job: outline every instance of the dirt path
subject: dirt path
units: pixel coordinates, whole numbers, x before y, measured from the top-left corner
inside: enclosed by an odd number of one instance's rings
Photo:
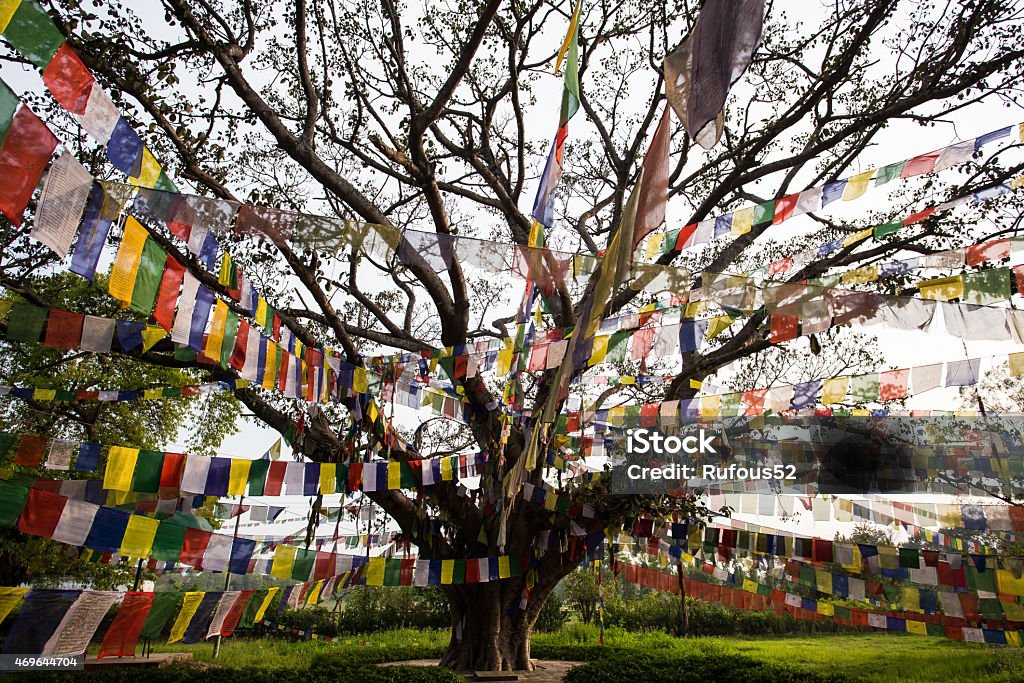
[[[535,671],[529,672],[510,672],[517,676],[517,680],[524,683],[561,683],[571,668],[584,664],[584,662],[562,661],[534,660]],[[429,660],[414,660],[391,662],[381,665],[386,666],[437,666],[437,660],[431,659]],[[462,674],[470,681],[483,680],[490,680],[484,676],[477,680],[472,672]]]

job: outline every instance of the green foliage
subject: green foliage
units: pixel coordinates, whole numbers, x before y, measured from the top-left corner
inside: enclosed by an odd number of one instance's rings
[[[211,454],[224,437],[235,432],[241,404],[227,391],[197,397],[164,399],[157,401],[106,402],[92,401],[79,403],[8,401],[0,413],[0,428],[14,431],[23,430],[59,437],[154,449],[176,439],[183,424],[190,424],[186,444],[191,452]],[[205,382],[211,379],[207,370],[165,368],[122,354],[98,354],[49,348],[43,345],[0,342],[0,382],[44,388],[105,389],[141,389],[160,386],[180,386]],[[32,278],[33,287],[54,308],[107,317],[124,317],[116,302],[107,295],[104,281],[98,277],[95,285],[71,273]]]
[[[64,582],[73,582],[101,590],[110,590],[120,586],[130,585],[134,575],[134,565],[91,562],[82,558],[79,549],[68,547],[46,538],[30,537],[14,529],[0,529],[0,575],[4,585],[11,586],[27,583],[39,588],[53,588]]]
[[[344,597],[338,610],[333,612],[322,606],[308,607],[297,610],[288,610],[281,617],[267,616],[272,620],[293,628],[314,632],[326,636],[348,635],[371,632],[412,628],[420,629],[449,628],[451,623],[449,610],[443,594],[438,588],[381,587],[377,588],[353,590]]]
[[[558,631],[566,623],[568,616],[564,609],[564,604],[562,598],[555,593],[551,593],[545,602],[542,608],[535,624],[534,630],[541,632],[551,632]]]

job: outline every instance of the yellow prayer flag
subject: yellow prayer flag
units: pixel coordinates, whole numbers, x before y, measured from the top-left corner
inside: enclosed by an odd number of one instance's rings
[[[163,393],[162,389],[144,389],[143,392],[143,400],[154,400],[159,399],[163,397]]]
[[[593,349],[590,357],[588,361],[588,366],[593,366],[603,362],[606,356],[610,337],[607,335],[598,335],[593,342]]]
[[[497,360],[496,371],[499,376],[507,375],[510,371],[514,350],[511,346],[498,351]]]
[[[139,515],[131,515],[124,534],[120,548],[120,554],[132,558],[144,558],[149,556],[152,549],[152,544],[160,524],[159,520]]]
[[[336,463],[321,463],[320,470],[320,487],[321,493],[328,495],[336,493],[336,482],[337,467]]]
[[[862,196],[868,188],[871,179],[875,173],[875,168],[849,178],[843,192],[842,199],[848,201],[856,199]]]
[[[498,557],[499,577],[502,579],[511,577],[510,558],[506,554]]]
[[[656,233],[649,238],[645,246],[644,257],[649,260],[652,259],[661,253],[662,246],[664,241],[665,235],[664,233]]]
[[[825,381],[822,386],[822,394],[821,398],[822,404],[827,405],[842,402],[845,398],[847,393],[849,382],[849,377],[840,377],[831,379]]]
[[[387,486],[388,490],[397,490],[401,488],[401,463],[397,461],[388,462],[387,469]]]
[[[692,379],[692,377],[689,381],[689,387],[698,390],[702,388],[702,383],[700,380]]]
[[[353,374],[353,393],[364,394],[368,392],[368,380],[364,368],[355,366]]]
[[[281,590],[280,587],[270,587],[268,592],[264,597],[262,602],[254,615],[254,623],[259,624],[262,620],[266,611],[269,607],[277,593]]]
[[[452,480],[452,457],[445,457],[441,459],[441,476],[443,481],[448,481]]]
[[[684,310],[684,318],[695,318],[706,313],[708,310],[709,306],[708,302],[704,300],[688,302]]]
[[[854,285],[874,282],[878,280],[879,272],[879,267],[876,265],[868,265],[848,271],[841,275],[841,285]]]
[[[576,34],[581,6],[583,0],[577,0],[576,6],[572,17],[564,40],[559,50],[556,60],[556,64],[553,73],[557,74],[571,44]],[[539,222],[534,220],[531,229],[529,246],[540,246],[539,239],[536,235],[540,234]]]
[[[1019,578],[1014,577],[1012,571],[1005,569],[997,569],[996,576],[998,587],[998,592],[1011,595],[1020,596],[1024,596],[1024,574]]]
[[[860,242],[872,236],[874,232],[874,228],[869,228],[852,234],[846,237],[843,242],[843,246],[846,247]]]
[[[900,602],[905,611],[916,612],[922,612],[920,605],[920,593],[918,589],[909,587],[900,587]]]
[[[275,388],[277,376],[277,344],[268,339],[267,347],[266,362],[264,375],[262,379],[261,386],[266,389],[271,390]]]
[[[148,238],[148,232],[135,218],[129,215],[126,219],[123,238],[117,253],[108,284],[109,294],[127,305],[131,302],[136,279],[145,243]]]
[[[183,601],[181,608],[171,630],[168,642],[170,644],[181,640],[188,626],[196,612],[206,592],[186,592]]]
[[[278,545],[275,549],[270,575],[275,578],[285,579],[287,580],[292,578],[292,572],[296,555],[296,546]]]
[[[33,398],[37,400],[46,401],[51,401],[56,399],[56,390],[50,389],[35,389],[33,392]]]
[[[365,578],[365,586],[383,586],[385,573],[385,558],[381,557],[374,557],[369,559],[366,565]]]
[[[706,333],[706,339],[712,339],[730,327],[733,321],[732,317],[728,315],[719,315],[709,319],[708,327]]]
[[[546,491],[544,502],[544,508],[549,511],[555,511],[557,507],[558,495],[552,488]]]
[[[262,295],[258,295],[257,307],[255,314],[255,320],[261,324],[266,319],[268,303],[267,302]]]
[[[817,606],[817,613],[826,616],[834,616],[834,605],[823,601],[818,601]]]
[[[5,32],[13,15],[20,5],[23,0],[0,0],[0,33]]]
[[[1,624],[23,597],[30,589],[29,587],[0,587],[0,622]]]
[[[919,635],[927,635],[927,628],[925,622],[907,619],[905,621],[907,632]]]
[[[1012,353],[1008,354],[1009,366],[1011,376],[1016,377],[1024,375],[1024,352],[1020,352],[1016,353]]]
[[[731,235],[736,236],[744,234],[750,231],[755,211],[755,207],[749,206],[734,212],[731,227]]]
[[[227,494],[231,496],[235,496],[244,495],[251,467],[251,460],[236,458],[231,461]]]
[[[815,569],[815,574],[816,588],[820,592],[832,595],[833,592],[832,581],[832,574],[826,571],[819,569]]]
[[[1022,643],[1021,635],[1019,631],[1005,631],[1006,640],[1008,644],[1017,647],[1021,647]]]
[[[945,301],[963,297],[964,291],[963,279],[961,275],[935,279],[919,283],[919,291],[922,298],[940,301]]]
[[[758,588],[758,584],[754,581],[748,578],[744,578],[742,586],[742,589],[747,592],[756,593]]]
[[[207,336],[206,345],[203,351],[203,355],[211,359],[219,361],[221,357],[222,346],[225,333],[228,311],[228,307],[222,300],[217,299],[209,334]]]
[[[701,397],[700,409],[701,417],[717,417],[720,411],[721,396],[716,394],[717,395],[708,395]]]
[[[443,585],[448,585],[452,584],[455,565],[455,560],[448,559],[446,560],[442,560],[441,575],[441,579],[440,583]]]
[[[308,595],[307,604],[312,605],[318,604],[320,592],[325,581],[321,579],[316,581],[311,587]]]
[[[131,484],[140,449],[115,446],[110,448],[105,469],[103,484],[104,489],[116,491],[131,491]]]
[[[147,328],[142,332],[143,342],[143,352],[147,352],[158,342],[168,336],[168,332],[165,329],[158,325],[147,325]]]
[[[161,170],[161,166],[147,147],[143,147],[140,172],[138,177],[129,177],[129,181],[131,185],[147,188],[153,188],[158,180]]]

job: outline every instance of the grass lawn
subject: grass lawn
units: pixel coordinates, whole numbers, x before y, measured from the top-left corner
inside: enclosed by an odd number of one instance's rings
[[[702,668],[723,663],[726,671],[734,664],[765,665],[766,670],[752,677],[744,674],[742,680],[936,681],[1011,682],[1024,680],[1024,650],[956,642],[923,636],[879,633],[797,636],[720,637],[676,639],[662,633],[637,634],[612,628],[606,632],[605,647],[599,646],[597,628],[573,624],[554,634],[535,634],[531,650],[536,658],[596,661],[593,675],[574,677],[578,681],[613,681],[623,683],[623,677],[652,680],[679,680],[679,675],[698,674]],[[212,644],[156,646],[155,651],[192,651],[195,660],[231,669],[256,668],[268,671],[296,671],[309,667],[311,661],[336,658],[365,663],[438,657],[448,642],[448,632],[401,630],[344,638],[332,643],[317,641],[291,641],[279,636],[224,640],[219,660],[212,660]],[[628,669],[644,657],[654,657],[656,669]],[[730,680],[714,676],[711,680]]]

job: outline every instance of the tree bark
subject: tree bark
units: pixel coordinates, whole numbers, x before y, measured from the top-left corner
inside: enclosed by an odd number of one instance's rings
[[[452,633],[448,649],[439,665],[458,671],[533,671],[530,656],[530,641],[534,626],[542,608],[553,588],[535,585],[525,609],[518,609],[524,584],[521,578],[496,582],[443,587],[448,598],[452,625]]]

